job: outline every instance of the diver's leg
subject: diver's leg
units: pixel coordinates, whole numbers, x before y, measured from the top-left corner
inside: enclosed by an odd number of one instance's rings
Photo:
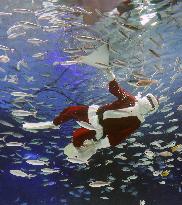
[[[83,121],[88,122],[88,106],[71,106],[67,108],[62,111],[53,121],[53,122],[55,125],[59,125],[69,120],[74,119],[79,121]]]
[[[75,147],[79,147],[83,146],[84,141],[87,140],[91,140],[91,139],[95,140],[95,136],[96,132],[93,130],[89,130],[85,128],[80,128],[76,129],[73,133],[73,144]]]

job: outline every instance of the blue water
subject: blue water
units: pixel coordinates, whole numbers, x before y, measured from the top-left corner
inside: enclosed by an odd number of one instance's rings
[[[174,14],[164,13],[172,7],[162,7],[166,1],[153,1],[148,6],[148,10],[144,9],[141,14],[149,13],[153,10],[160,14],[161,18],[152,20],[157,22],[157,26],[151,26],[151,23],[144,25],[144,30],[127,32],[133,40],[119,39],[116,27],[103,19],[86,29],[74,27],[67,30],[60,27],[56,32],[44,32],[42,28],[30,29],[26,31],[26,35],[12,40],[7,38],[7,30],[19,21],[28,21],[37,23],[37,17],[32,14],[24,14],[14,13],[10,16],[0,16],[0,45],[4,45],[15,49],[14,53],[10,51],[5,52],[0,50],[0,55],[7,54],[10,59],[8,63],[0,63],[5,72],[0,72],[0,120],[6,121],[14,125],[13,128],[0,124],[0,137],[6,136],[6,142],[15,141],[25,143],[25,147],[7,147],[4,141],[0,140],[0,205],[58,205],[67,204],[71,205],[84,204],[106,204],[139,205],[143,199],[146,205],[181,205],[182,196],[181,191],[181,185],[182,179],[181,175],[182,165],[178,158],[182,156],[181,152],[174,152],[171,157],[162,157],[157,155],[151,160],[152,164],[136,166],[145,157],[144,153],[147,148],[156,153],[163,152],[150,144],[156,140],[163,140],[162,146],[166,146],[174,140],[177,145],[182,144],[181,135],[181,111],[177,110],[178,106],[182,104],[181,92],[173,94],[181,85],[182,74],[181,61],[176,62],[177,58],[181,59],[181,33],[182,19],[181,12],[182,6],[180,1],[171,8]],[[64,147],[70,142],[72,133],[77,125],[74,120],[62,125],[59,130],[43,130],[36,133],[26,131],[22,129],[23,122],[51,121],[59,112],[69,105],[82,104],[90,105],[95,104],[101,105],[110,102],[115,99],[107,90],[108,81],[104,73],[100,70],[85,65],[53,66],[54,61],[64,61],[70,58],[68,54],[64,53],[64,48],[70,48],[83,45],[74,39],[74,35],[89,35],[91,32],[103,38],[109,38],[114,48],[121,53],[117,56],[113,52],[111,58],[120,56],[129,62],[127,69],[114,69],[118,82],[126,89],[136,95],[139,91],[144,94],[151,92],[159,97],[168,96],[168,100],[161,103],[159,111],[154,115],[147,118],[144,124],[150,124],[150,127],[142,127],[131,137],[136,137],[136,141],[143,144],[143,147],[129,147],[132,143],[128,141],[124,142],[123,147],[110,148],[99,150],[90,160],[88,165],[78,165],[67,161],[63,151]],[[41,9],[46,5],[42,0],[33,2],[29,0],[24,1],[10,0],[0,4],[0,12],[12,12],[16,8],[27,8],[36,11]],[[154,84],[147,88],[137,88],[127,84],[127,80],[134,70],[143,70],[148,77],[158,80],[160,84]],[[26,163],[26,159],[47,159],[50,163],[49,168],[60,169],[59,173],[44,175],[40,170],[45,166],[34,166]],[[37,117],[29,116],[22,119],[17,119],[11,114],[12,109],[19,109],[37,111]],[[27,97],[27,102],[15,102],[15,97],[10,94],[15,91],[24,92],[34,95],[34,97]],[[29,174],[36,174],[36,177],[30,179],[15,176],[10,174],[11,169],[20,169]],[[89,186],[90,181],[111,181],[110,186],[95,188]],[[156,170],[170,170],[168,177],[154,176],[150,170],[151,166]],[[49,41],[39,46],[32,45],[26,42],[30,38],[38,38]],[[139,16],[136,12],[137,7],[130,12],[129,23],[139,23]],[[32,55],[39,52],[48,52],[43,60],[34,59]],[[23,59],[27,62],[28,68],[22,66],[17,70],[17,62]],[[165,69],[163,73],[155,73],[155,63]],[[161,43],[161,49],[149,40],[149,36]],[[174,125],[179,127],[171,133],[166,133],[166,129]],[[157,58],[147,51],[153,49],[162,56]],[[123,181],[132,175],[138,175],[137,179],[127,182]],[[113,158],[123,152],[126,160]],[[40,22],[42,26],[51,26],[50,22],[44,20]],[[167,112],[160,112],[167,105],[173,109]],[[155,122],[164,122],[161,128],[157,129],[160,125]],[[142,153],[141,157],[133,157],[137,153]],[[133,1],[136,6],[142,1]],[[136,55],[141,61],[136,64]],[[151,134],[156,131],[161,131],[161,134]],[[82,18],[78,16],[77,21],[82,22]],[[122,171],[125,166],[130,171]],[[175,112],[171,116],[167,116],[170,112]],[[172,151],[169,147],[163,151]],[[162,180],[166,184],[159,184]],[[173,118],[178,120],[172,122]],[[17,80],[12,82],[12,78]]]

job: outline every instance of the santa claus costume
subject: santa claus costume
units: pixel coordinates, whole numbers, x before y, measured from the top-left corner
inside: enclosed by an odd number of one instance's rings
[[[56,126],[61,124],[69,120],[73,119],[77,121],[81,128],[76,129],[73,133],[72,146],[67,149],[66,154],[72,157],[77,157],[78,153],[77,151],[80,151],[85,150],[85,147],[89,148],[93,147],[91,153],[89,152],[88,156],[80,157],[84,159],[90,158],[90,155],[94,154],[97,149],[118,145],[137,129],[139,128],[141,123],[144,122],[146,115],[153,113],[158,109],[159,103],[156,97],[151,94],[148,94],[144,97],[138,96],[134,96],[127,92],[122,88],[118,84],[113,73],[111,73],[112,79],[109,83],[109,89],[110,93],[114,95],[117,99],[113,102],[109,104],[102,106],[93,105],[89,106],[71,106],[67,108],[56,117],[53,122]]]

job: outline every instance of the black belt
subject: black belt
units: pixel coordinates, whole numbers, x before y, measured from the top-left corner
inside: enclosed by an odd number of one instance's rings
[[[103,128],[103,112],[102,112],[98,110],[96,113],[98,117],[99,123]],[[104,127],[103,129],[103,136],[99,139],[102,139],[106,137],[106,135],[104,131]]]

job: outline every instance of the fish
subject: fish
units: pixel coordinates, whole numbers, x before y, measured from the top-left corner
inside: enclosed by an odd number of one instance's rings
[[[159,176],[161,173],[161,171],[153,171],[153,176]]]
[[[0,16],[12,16],[12,13],[4,12],[0,12]]]
[[[165,181],[160,181],[159,184],[165,184]]]
[[[12,34],[8,35],[8,39],[14,39],[18,37],[21,37],[26,35],[26,32],[23,32],[19,33],[10,33]]]
[[[55,173],[59,173],[61,171],[57,169],[46,168],[42,168],[41,171],[44,173],[50,174]]]
[[[16,8],[18,9],[13,9],[13,12],[16,13],[26,14],[29,13],[35,13],[31,10],[22,8]]]
[[[85,42],[89,43],[87,42],[91,43],[96,41],[100,41],[105,43],[106,42],[102,40],[102,39],[94,37],[88,36],[76,36],[75,38],[80,41]]]
[[[56,182],[52,181],[48,182],[46,182],[42,185],[45,187],[48,186],[52,186],[56,184]]]
[[[34,97],[34,95],[23,92],[12,92],[10,93],[12,96],[19,97]]]
[[[160,103],[167,102],[170,98],[167,96],[160,96],[159,101]]]
[[[173,154],[171,152],[167,151],[162,151],[164,152],[160,152],[159,155],[163,157],[171,157]]]
[[[154,124],[160,125],[164,125],[166,123],[162,122],[159,121]]]
[[[123,26],[129,29],[134,31],[138,31],[142,29],[141,28],[135,25],[134,25],[123,23]]]
[[[172,119],[170,120],[168,121],[170,122],[178,122],[178,119]]]
[[[76,61],[72,60],[74,61],[67,61],[61,62],[55,61],[53,64],[53,66],[62,65],[63,66],[67,66],[79,63],[81,63],[81,61]]]
[[[128,159],[122,155],[126,154],[125,153],[121,153],[117,155],[113,158],[118,158],[124,160]]]
[[[41,45],[40,44],[48,42],[48,40],[43,40],[35,38],[30,38],[32,39],[27,39],[27,42],[37,46]]]
[[[159,111],[163,112],[162,113],[168,112],[172,110],[174,108],[170,107],[165,107]]]
[[[162,48],[161,44],[160,44],[155,40],[151,37],[149,38],[157,47]]]
[[[14,125],[6,121],[2,120],[0,120],[0,124],[5,125],[3,126],[14,127]]]
[[[180,127],[178,126],[171,126],[173,127],[168,127],[170,128],[166,129],[166,133],[171,133]]]
[[[109,65],[98,62],[95,62],[95,67],[99,68],[108,69],[112,67],[110,66]]]
[[[160,58],[160,55],[158,53],[151,49],[148,50],[155,56],[155,57]]]
[[[43,27],[37,24],[35,24],[31,22],[23,21],[21,21],[16,24],[19,25],[23,27],[25,29],[32,29],[41,28]]]
[[[37,175],[28,174],[24,172],[21,170],[10,170],[10,173],[15,176],[20,177],[28,178],[31,179],[31,178],[36,176]]]
[[[162,134],[164,133],[161,131],[151,131],[153,132],[149,132],[149,134],[157,135]]]
[[[174,152],[181,152],[182,150],[182,144],[179,144],[171,148],[171,151]]]
[[[161,176],[164,177],[168,176],[170,172],[170,170],[164,170],[166,171],[162,171]]]
[[[48,167],[49,163],[50,162],[47,162],[39,160],[26,160],[26,163],[33,165],[39,166],[43,165],[47,165]]]
[[[143,78],[142,80],[138,80],[136,83],[136,86],[142,87],[145,86],[143,87],[148,86],[149,86],[149,85],[158,83],[158,81],[156,80],[145,79],[145,81]]]
[[[133,155],[134,157],[138,157],[142,155],[142,153],[137,153]]]
[[[47,55],[48,52],[43,52],[45,53],[37,53],[32,55],[33,58],[36,58],[42,60],[44,59],[45,55]]]
[[[163,117],[167,118],[172,116],[173,114],[174,116],[174,112],[170,112],[170,113]]]
[[[159,148],[161,148],[161,146],[159,142],[155,141],[151,143],[150,144]]]
[[[101,197],[99,198],[106,200],[110,198],[107,197]]]
[[[147,127],[151,128],[153,126],[150,124],[143,124],[142,127],[147,128]]]
[[[67,157],[66,159],[68,159],[66,160],[72,163],[82,164],[86,164],[89,165],[87,160],[83,160],[75,157],[76,158],[71,158]]]
[[[32,123],[25,122],[23,125],[23,128],[27,130],[34,130],[49,129],[59,129],[59,126],[55,126],[52,121],[48,121],[44,122]]]
[[[84,48],[80,47],[82,48],[66,48],[62,50],[65,52],[71,54],[73,54],[84,51]],[[92,47],[92,49],[93,49],[93,48]]]
[[[90,183],[89,182],[89,186],[95,188],[97,188],[105,186],[109,186],[110,184],[110,182],[98,181],[94,181]]]
[[[12,110],[11,114],[14,116],[19,117],[33,116],[36,117],[37,111],[33,111],[19,110]]]
[[[155,153],[149,150],[145,150],[144,154],[148,157],[154,157],[155,155]]]
[[[60,26],[44,26],[43,29],[44,32],[57,32],[60,28]]]
[[[120,35],[125,37],[125,38],[129,39],[129,37],[122,29],[118,29],[118,31]]]
[[[131,175],[133,176],[130,176],[126,179],[133,180],[138,178],[139,177],[135,175]]]
[[[10,60],[10,58],[9,57],[5,55],[1,55],[0,58],[0,62],[4,63],[8,63]]]
[[[7,145],[5,146],[10,147],[24,147],[26,145],[20,142],[9,142],[5,144]]]
[[[127,65],[127,62],[123,60],[115,59],[112,63],[112,65],[118,67],[122,67]]]

